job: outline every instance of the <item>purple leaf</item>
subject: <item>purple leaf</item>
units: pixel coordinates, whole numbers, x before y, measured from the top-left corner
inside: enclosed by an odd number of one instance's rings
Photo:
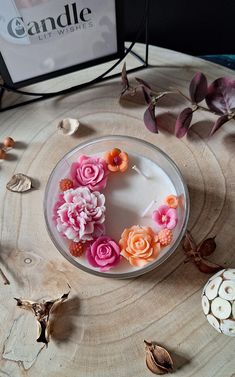
[[[122,70],[121,79],[122,77],[122,86],[123,84],[121,95],[122,95],[127,91],[128,91],[130,87],[129,82],[127,75],[126,68],[126,63],[124,63]]]
[[[210,136],[211,136],[224,124],[228,121],[230,120],[228,116],[229,115],[223,115],[219,117],[216,121],[211,131]]]
[[[144,96],[145,100],[148,105],[150,104],[152,100],[152,95],[151,97],[152,90],[148,83],[141,79],[137,78],[136,79],[136,80],[141,86]]]
[[[146,87],[151,90],[151,88],[149,84],[145,81],[139,78],[135,78],[138,83],[145,87]]]
[[[192,109],[188,107],[189,108],[185,108],[178,116],[175,127],[175,133],[176,137],[181,138],[186,134],[189,128],[192,118],[193,114],[193,110]]]
[[[206,102],[210,110],[211,110],[219,114],[226,114],[232,111],[235,107],[235,80],[232,79],[228,77],[224,77],[216,80],[208,87],[208,93],[206,97]]]
[[[158,133],[157,122],[156,123],[155,110],[155,106],[151,103],[146,110],[144,114],[144,122],[146,127],[149,131],[154,133]]]
[[[198,103],[200,102],[206,97],[207,93],[207,81],[206,76],[202,73],[198,72],[200,73],[196,73],[190,83],[189,90],[190,96],[193,103]]]

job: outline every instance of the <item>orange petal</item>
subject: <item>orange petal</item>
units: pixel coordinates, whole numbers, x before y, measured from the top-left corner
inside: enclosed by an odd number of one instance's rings
[[[123,161],[128,162],[128,154],[125,152],[121,152],[119,155],[119,156]]]
[[[120,173],[121,172],[125,172],[127,170],[128,166],[128,162],[126,161],[122,161],[122,162],[119,166]]]
[[[147,263],[148,265],[148,260],[147,260],[140,258],[134,258],[130,257],[129,260],[130,264],[135,267],[144,267]]]
[[[121,150],[117,148],[113,148],[115,149],[111,150],[110,154],[113,156],[111,157],[115,157],[121,154]]]
[[[108,170],[113,171],[111,172],[115,172],[119,171],[119,166],[118,165],[114,165],[108,164]]]
[[[121,255],[127,259],[128,261],[130,257],[130,254],[125,251],[127,250],[123,249],[121,251]]]

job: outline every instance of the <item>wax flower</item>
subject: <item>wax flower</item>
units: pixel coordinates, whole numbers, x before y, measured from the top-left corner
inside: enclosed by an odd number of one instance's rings
[[[94,241],[87,249],[86,255],[89,263],[94,267],[99,268],[102,272],[106,271],[115,266],[120,262],[120,248],[118,244],[111,238],[107,236],[101,236]]]
[[[108,166],[108,169],[112,172],[123,172],[127,170],[128,166],[128,157],[127,153],[123,152],[119,149],[118,148],[114,148],[114,149],[106,153],[104,157],[106,162]]]
[[[158,256],[160,252],[161,247],[158,241],[158,237],[153,231],[150,227],[143,227],[135,225],[130,228],[123,231],[119,244],[121,248],[121,255],[127,259],[132,266],[137,267],[142,267],[151,262],[155,260]]]
[[[97,157],[90,157],[83,155],[81,155],[77,162],[72,163],[70,172],[71,178],[74,182],[75,187],[81,186],[88,187],[92,191],[100,191],[104,189],[106,185],[107,181],[108,170],[107,165],[104,159]]]
[[[170,208],[174,208],[174,209],[178,207],[179,201],[178,197],[174,195],[170,195],[166,197],[165,200],[166,205],[170,207]]]
[[[153,212],[152,217],[158,227],[158,228],[163,229],[165,228],[170,229],[174,229],[177,224],[178,220],[177,212],[176,209],[168,207],[169,206],[163,205]]]
[[[57,230],[68,239],[77,242],[83,241],[81,242],[91,241],[95,238],[101,236],[104,232],[105,210],[105,196],[98,192],[92,192],[86,187],[81,187],[74,189],[70,189],[59,195],[59,201],[55,204],[54,213],[54,219],[56,223]]]

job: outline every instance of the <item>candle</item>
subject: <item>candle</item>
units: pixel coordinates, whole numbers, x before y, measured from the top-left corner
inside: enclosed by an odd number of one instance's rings
[[[68,256],[72,256],[77,265],[90,270],[120,275],[134,272],[165,256],[179,235],[185,214],[182,202],[178,200],[179,195],[184,195],[184,191],[177,192],[171,178],[167,174],[164,164],[164,171],[155,161],[141,154],[131,152],[117,148],[106,150],[94,154],[73,152],[68,159],[64,158],[54,173],[54,182],[57,182],[57,192],[55,196],[55,188],[51,188],[50,207],[51,218],[56,216],[56,224],[51,225],[53,234],[57,242]],[[143,252],[144,258],[138,254],[143,246],[143,240],[148,242],[148,250]],[[133,245],[133,254],[129,254],[129,245]],[[110,262],[105,266],[106,259]],[[108,253],[106,258],[102,253]],[[69,216],[73,216],[70,223]],[[76,214],[72,214],[75,208]],[[58,207],[58,197],[60,202]]]

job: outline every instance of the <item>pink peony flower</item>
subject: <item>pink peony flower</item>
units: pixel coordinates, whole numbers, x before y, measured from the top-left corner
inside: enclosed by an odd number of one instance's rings
[[[63,236],[75,242],[86,241],[91,241],[95,238],[98,237],[104,233],[105,209],[105,196],[97,192],[92,192],[86,187],[80,187],[75,189],[69,189],[59,196],[59,201],[55,204],[54,211],[54,219],[56,223],[57,229]]]
[[[83,186],[88,187],[92,191],[100,191],[105,188],[107,182],[107,178],[108,172],[107,164],[104,159],[97,157],[90,157],[83,155],[79,158],[78,162],[74,162],[71,166],[71,170],[70,171],[71,177],[74,182],[75,186]]]
[[[94,267],[98,267],[102,272],[106,271],[115,266],[119,263],[120,259],[120,248],[118,244],[108,236],[101,236],[88,247],[86,255],[89,263]]]
[[[153,212],[152,218],[160,229],[165,229],[163,228],[171,229],[175,228],[176,224],[177,226],[178,218],[176,209],[168,207],[169,206],[163,205]]]

